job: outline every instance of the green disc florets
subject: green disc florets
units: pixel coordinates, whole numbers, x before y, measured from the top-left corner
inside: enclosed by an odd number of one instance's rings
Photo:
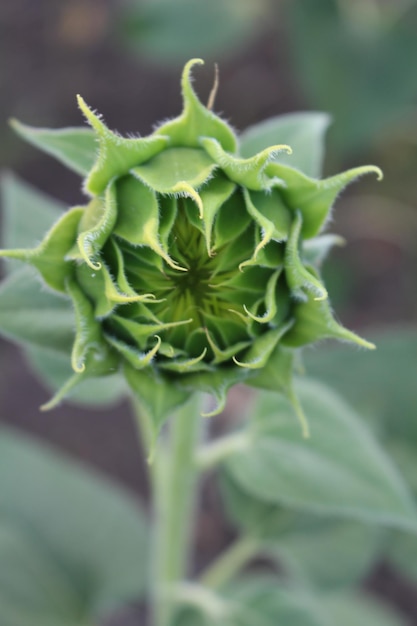
[[[76,374],[69,386],[87,376],[105,375],[121,365],[129,383],[161,422],[167,410],[183,401],[192,389],[211,391],[218,399],[217,411],[222,409],[228,387],[240,380],[290,393],[293,350],[325,337],[335,337],[371,347],[368,343],[340,326],[331,315],[326,291],[318,272],[318,264],[329,241],[319,236],[337,195],[353,178],[378,168],[358,168],[320,182],[276,160],[277,153],[291,148],[277,144],[247,159],[239,156],[237,137],[229,126],[199,101],[190,83],[191,67],[203,61],[193,59],[185,67],[182,80],[184,108],[180,117],[163,124],[147,138],[124,138],[110,131],[79,96],[79,105],[96,135],[99,154],[83,185],[91,200],[85,207],[74,207],[61,218],[39,247],[33,250],[3,251],[3,256],[16,257],[35,265],[48,285],[72,298],[77,322],[71,361]]]

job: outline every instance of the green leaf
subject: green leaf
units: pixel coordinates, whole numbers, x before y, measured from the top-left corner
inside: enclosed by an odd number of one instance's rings
[[[154,62],[176,64],[195,56],[200,56],[217,60],[246,45],[249,38],[257,31],[256,26],[265,14],[265,0],[254,3],[250,0],[215,0],[197,3],[193,0],[176,0],[175,5],[169,0],[153,0],[152,2],[127,4],[122,15],[121,30],[123,42],[141,57],[146,56]]]
[[[65,206],[9,173],[2,176],[1,185],[1,191],[3,216],[2,244],[6,248],[32,248],[42,240],[45,234],[53,225],[62,214]],[[22,267],[20,262],[10,259],[6,265],[8,272]]]
[[[49,291],[43,289],[31,268],[24,268],[15,272],[0,285],[0,333],[9,338],[19,343],[28,342],[32,345],[49,348],[69,355],[74,337],[74,316],[70,301],[62,296],[58,296]]]
[[[364,354],[362,351],[348,351],[342,346],[333,346],[305,352],[304,360],[307,371],[315,377],[325,380],[345,397],[356,408],[367,417],[378,423],[381,434],[389,443],[395,439],[409,443],[417,441],[417,423],[415,407],[416,391],[416,373],[417,331],[411,328],[396,328],[390,331],[381,332],[372,336],[378,350]]]
[[[195,594],[189,600],[190,608],[184,608],[179,611],[174,622],[175,626],[230,626],[299,626],[325,626],[320,610],[312,597],[302,589],[289,589],[284,586],[282,579],[271,576],[256,576],[252,575],[239,579],[216,595],[201,589],[199,595]]]
[[[285,509],[279,505],[267,503],[256,498],[240,487],[236,481],[226,472],[222,472],[220,486],[228,518],[246,535],[254,538],[258,541],[260,554],[269,560],[276,561],[280,568],[299,582],[320,589],[329,589],[338,588],[359,582],[370,570],[382,550],[382,543],[385,533],[383,529],[353,521],[319,515],[306,514]]]
[[[240,152],[243,157],[251,157],[273,144],[288,144],[292,149],[292,156],[283,152],[276,155],[274,160],[288,166],[299,170],[309,177],[317,178],[321,176],[324,151],[324,137],[331,118],[326,114],[315,112],[297,112],[271,118],[248,128],[240,136]]]
[[[55,394],[74,374],[71,366],[69,353],[62,353],[51,349],[25,345],[24,351],[29,364],[44,385]],[[107,408],[118,401],[127,394],[127,386],[120,373],[115,375],[96,378],[89,378],[83,381],[66,397],[66,401],[78,405],[96,408]]]
[[[329,624],[340,626],[407,626],[408,623],[388,605],[379,602],[371,596],[356,592],[327,595],[319,595],[317,599],[326,615]]]
[[[81,595],[57,562],[44,550],[40,548],[37,541],[22,530],[2,521],[0,525],[0,552],[2,563],[0,570],[0,599],[2,615],[2,626],[75,626],[88,626],[84,603]]]
[[[298,394],[305,410],[311,431],[311,439],[302,439],[299,428],[289,402],[283,397],[271,394],[262,394],[259,404],[252,409],[258,418],[254,425],[255,431],[252,449],[234,453],[227,459],[226,468],[236,482],[252,496],[270,504],[281,504],[297,510],[343,516],[362,521],[417,530],[416,508],[398,472],[356,413],[335,394],[317,383],[304,381],[298,384]]]
[[[344,245],[344,239],[338,235],[330,234],[325,234],[302,242],[302,255],[304,262],[315,267],[316,269],[320,267],[323,262],[326,258],[333,246],[340,246]]]
[[[399,533],[399,532],[392,535],[392,536],[387,549],[386,556],[398,571],[402,573],[407,578],[417,584],[417,541],[415,535],[406,533]]]
[[[236,605],[235,614],[230,621],[230,626],[276,626],[280,624],[287,626],[322,626],[323,622],[317,609],[309,594],[305,593],[302,589],[293,590],[287,589],[283,586],[282,580],[271,576],[253,577],[242,578],[237,581],[227,590],[225,595],[232,603]]]
[[[2,608],[2,626],[54,626],[91,625],[110,610],[143,594],[147,584],[147,535],[145,521],[140,507],[120,488],[38,443],[3,428],[0,435],[0,529],[4,524],[13,531],[0,532],[0,556],[2,565],[0,577],[0,600]],[[6,607],[12,617],[6,622]]]
[[[12,120],[11,124],[14,129],[22,138],[41,150],[54,157],[70,169],[82,176],[87,175],[94,163],[96,157],[97,147],[93,131],[83,128],[48,129],[44,128],[34,128],[21,123],[16,120]]]
[[[295,579],[306,580],[318,589],[339,588],[359,582],[367,575],[381,553],[383,543],[381,530],[367,525],[351,521],[339,520],[329,520],[319,517],[306,519],[302,525],[296,523],[293,528],[283,533],[276,540],[267,542],[265,553],[270,558],[275,558],[288,569]]]

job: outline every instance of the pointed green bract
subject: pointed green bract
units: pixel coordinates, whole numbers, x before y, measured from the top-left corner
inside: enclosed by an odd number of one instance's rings
[[[279,145],[273,146],[248,159],[237,158],[227,153],[216,139],[203,137],[200,142],[203,147],[217,165],[218,164],[227,176],[235,183],[243,185],[248,189],[254,191],[267,191],[272,185],[277,184],[277,179],[267,177],[265,170],[268,164],[277,152],[284,151],[290,154],[291,150],[287,145]]]
[[[0,250],[0,256],[21,260],[34,266],[40,273],[46,284],[53,289],[60,292],[65,293],[65,280],[72,274],[73,270],[72,264],[66,260],[66,256],[72,247],[75,240],[78,226],[83,209],[76,207],[64,214],[48,233],[44,240],[37,248],[31,249]]]
[[[199,100],[191,84],[191,70],[194,65],[200,65],[205,63],[200,59],[193,59],[188,62],[184,69],[182,79],[183,113],[177,118],[158,127],[156,131],[158,134],[170,137],[172,145],[176,146],[199,147],[199,141],[200,137],[213,137],[220,143],[224,150],[231,152],[235,152],[237,145],[237,139],[231,128],[222,120],[203,105]]]
[[[299,254],[300,234],[302,226],[302,220],[301,213],[297,211],[291,230],[286,249],[285,267],[287,282],[293,297],[298,299],[305,300],[305,292],[313,293],[315,300],[325,300],[328,295],[326,290],[321,283],[308,268],[303,263]]]
[[[375,345],[363,339],[354,333],[341,326],[333,317],[328,301],[323,300],[319,300],[310,294],[305,302],[297,302],[294,306],[294,312],[295,322],[293,326],[283,339],[283,343],[288,346],[295,347],[301,347],[323,339],[332,338],[355,343],[360,346],[369,349],[374,349]],[[314,275],[311,267],[310,272]]]
[[[93,200],[85,212],[79,226],[79,233],[77,243],[82,257],[89,267],[94,270],[100,269],[101,263],[94,260],[100,252],[105,243],[112,233],[117,219],[116,191],[114,183],[110,183],[105,192],[104,201],[97,199]]]
[[[277,163],[272,163],[267,166],[267,173],[272,177],[277,177],[286,183],[280,191],[287,205],[301,211],[303,218],[303,225],[302,236],[307,239],[316,236],[321,231],[330,215],[334,203],[338,196],[348,185],[359,177],[369,173],[375,173],[380,181],[382,174],[380,169],[374,166],[366,166],[353,169],[333,177],[322,180],[316,180],[308,177],[296,170]]]
[[[215,87],[208,106],[202,104],[192,86],[192,69],[203,62],[196,58],[185,65],[182,77],[183,112],[176,118],[162,124],[147,138],[125,138],[107,128],[101,117],[79,97],[78,103],[92,130],[67,129],[54,132],[17,125],[19,133],[85,176],[84,188],[90,198],[85,207],[73,207],[58,220],[39,246],[27,250],[21,247],[0,252],[2,256],[23,261],[35,267],[48,287],[62,294],[66,307],[73,306],[71,363],[74,373],[46,406],[53,407],[78,384],[91,376],[107,376],[120,370],[152,419],[155,436],[169,413],[186,401],[192,391],[212,393],[217,403],[208,415],[219,413],[225,406],[228,389],[239,382],[282,392],[293,405],[307,437],[308,425],[293,389],[292,376],[297,349],[326,337],[346,340],[368,348],[374,347],[335,322],[318,270],[331,245],[341,243],[335,236],[321,235],[338,194],[357,177],[370,172],[381,174],[377,167],[357,168],[322,181],[310,177],[318,173],[322,150],[322,137],[328,119],[317,114],[282,118],[253,128],[243,137],[242,152],[236,134],[212,109]],[[305,154],[292,157],[287,141],[291,136],[298,151],[309,141]],[[18,282],[9,283],[7,294],[21,299]],[[38,321],[43,298],[32,298]],[[4,329],[5,333],[17,337],[19,324]],[[50,348],[42,326],[42,346]],[[33,333],[21,334],[33,343]],[[266,141],[270,128],[273,146]]]
[[[250,157],[274,143],[285,143],[292,147],[291,157],[282,152],[274,156],[273,160],[298,170],[311,177],[319,177],[322,172],[322,164],[324,153],[324,136],[330,122],[330,117],[326,113],[312,112],[297,112],[274,117],[246,129],[240,137],[240,150],[243,156]]]
[[[101,120],[86,104],[82,98],[78,95],[78,103],[81,110],[92,127],[96,134],[99,143],[97,161],[88,176],[85,183],[86,191],[94,195],[102,193],[112,179],[128,172],[130,168],[140,164],[159,153],[168,143],[167,138],[156,135],[148,138],[126,139],[110,131]]]

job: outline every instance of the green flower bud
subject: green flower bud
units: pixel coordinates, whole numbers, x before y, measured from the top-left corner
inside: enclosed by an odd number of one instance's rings
[[[79,106],[94,131],[98,146],[97,160],[84,181],[84,189],[90,200],[86,206],[72,208],[63,216],[36,249],[2,251],[1,255],[24,260],[37,268],[48,286],[72,299],[77,328],[71,358],[75,375],[50,404],[58,402],[74,384],[86,377],[106,375],[121,367],[130,385],[150,409],[157,425],[163,421],[168,411],[184,401],[191,391],[198,389],[213,393],[218,401],[214,414],[222,410],[229,387],[240,380],[256,386],[278,389],[291,396],[291,375],[295,349],[330,336],[371,348],[371,344],[339,325],[333,318],[317,267],[329,243],[329,236],[319,237],[336,197],[348,183],[363,173],[380,171],[374,167],[357,168],[326,180],[314,180],[274,159],[279,150],[290,152],[289,146],[275,145],[250,158],[240,158],[235,131],[198,100],[189,80],[192,66],[203,62],[193,59],[185,67],[182,79],[183,111],[177,119],[161,124],[149,138],[124,138],[110,130],[79,96]]]

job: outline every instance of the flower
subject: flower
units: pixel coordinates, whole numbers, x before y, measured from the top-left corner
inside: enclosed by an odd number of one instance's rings
[[[201,389],[213,393],[219,401],[214,413],[222,410],[229,387],[237,382],[281,390],[292,396],[291,379],[294,356],[298,348],[328,336],[371,347],[369,343],[339,325],[332,316],[318,266],[329,239],[320,236],[336,196],[351,180],[369,171],[381,172],[373,166],[358,168],[320,182],[276,160],[277,153],[291,150],[287,145],[275,145],[247,159],[239,156],[237,136],[227,123],[200,102],[190,83],[191,68],[203,61],[196,59],[186,64],[182,77],[183,111],[179,117],[162,124],[147,138],[125,138],[109,130],[100,117],[78,96],[79,106],[93,130],[98,144],[98,155],[83,184],[89,199],[88,205],[74,207],[61,217],[39,246],[31,250],[3,250],[1,255],[20,259],[35,266],[48,286],[72,300],[75,313],[75,336],[71,358],[74,376],[47,406],[55,405],[77,382],[89,376],[103,376],[121,368],[129,384],[148,406],[157,425],[161,423],[170,409],[183,402],[192,390]]]

